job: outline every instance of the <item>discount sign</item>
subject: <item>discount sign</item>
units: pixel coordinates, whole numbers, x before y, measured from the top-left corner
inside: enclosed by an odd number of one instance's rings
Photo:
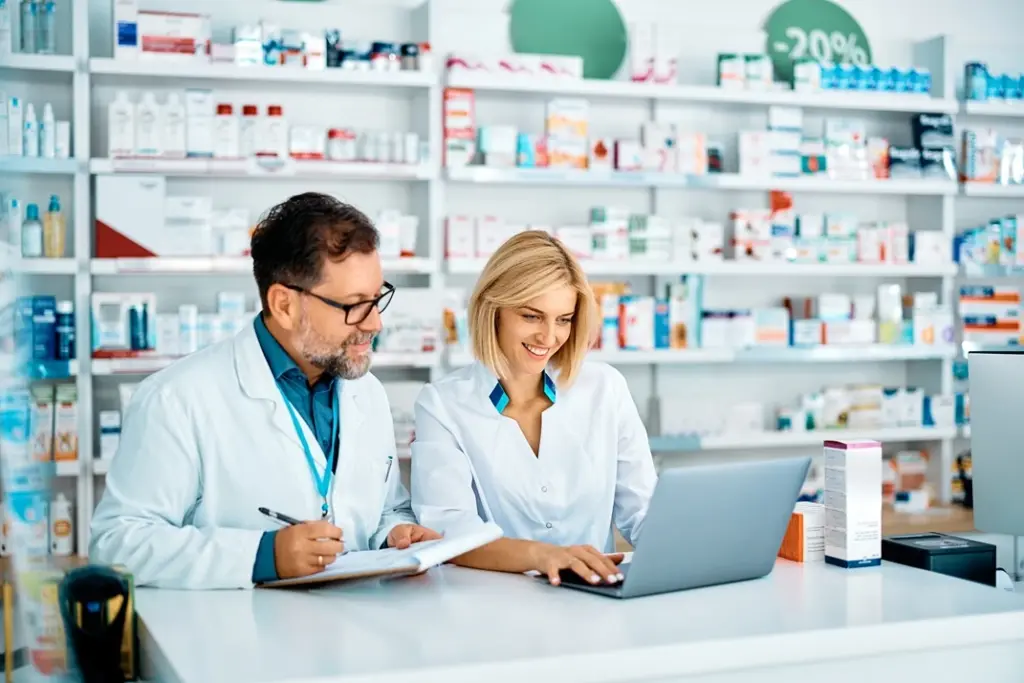
[[[805,59],[837,64],[844,63],[863,65],[872,63],[871,48],[863,29],[848,12],[830,0],[788,0],[773,11],[765,23],[766,51],[773,64],[776,79],[788,82],[792,79],[794,62]]]

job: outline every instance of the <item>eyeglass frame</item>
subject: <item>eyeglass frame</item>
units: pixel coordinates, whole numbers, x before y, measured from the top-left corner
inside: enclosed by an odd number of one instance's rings
[[[280,283],[286,288],[312,297],[331,307],[344,312],[346,325],[359,325],[368,318],[374,307],[382,314],[390,304],[396,289],[391,283],[385,281],[382,287],[386,290],[374,298],[347,304],[339,302],[315,293],[305,288],[295,285]],[[355,307],[370,304],[365,316],[356,322],[349,322],[350,313]],[[385,297],[389,297],[382,308],[379,304]]]

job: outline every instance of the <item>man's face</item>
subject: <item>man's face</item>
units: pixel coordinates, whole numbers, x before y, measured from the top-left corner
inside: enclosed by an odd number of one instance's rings
[[[355,307],[347,313],[309,296],[301,296],[301,317],[296,336],[296,349],[307,362],[328,374],[345,379],[356,379],[366,374],[370,368],[372,341],[382,328],[379,310],[371,302],[381,294],[384,283],[379,254],[375,251],[367,254],[354,253],[337,263],[328,261],[323,265],[321,281],[308,291],[312,293],[341,304],[366,304]]]

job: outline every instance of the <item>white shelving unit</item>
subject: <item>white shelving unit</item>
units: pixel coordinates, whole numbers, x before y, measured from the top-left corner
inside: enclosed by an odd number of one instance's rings
[[[444,291],[450,276],[479,274],[483,261],[443,261],[443,235],[449,185],[532,186],[639,188],[649,191],[651,212],[657,210],[657,190],[685,189],[741,192],[779,190],[836,195],[906,197],[925,202],[930,222],[952,240],[954,232],[954,198],[960,191],[955,183],[923,180],[903,181],[837,182],[822,178],[768,178],[721,174],[696,177],[644,173],[630,174],[518,169],[442,169],[442,99],[445,86],[474,88],[479,99],[506,94],[524,98],[565,95],[620,102],[635,102],[647,108],[648,119],[657,119],[660,107],[705,104],[754,109],[779,104],[824,111],[905,114],[918,111],[1000,116],[1024,115],[1013,105],[961,104],[955,99],[952,75],[957,72],[943,37],[915,46],[913,59],[936,75],[933,96],[729,91],[707,86],[658,86],[628,83],[581,81],[519,82],[455,74],[446,79],[434,73],[392,73],[286,70],[149,62],[122,62],[90,55],[89,2],[74,2],[72,54],[48,57],[16,55],[0,64],[0,70],[67,73],[72,86],[74,158],[66,161],[0,158],[0,174],[53,174],[73,177],[74,259],[24,261],[20,268],[25,274],[73,277],[76,310],[78,363],[73,376],[78,388],[80,461],[56,465],[60,476],[77,477],[77,546],[80,553],[88,547],[88,526],[94,503],[95,476],[105,475],[109,463],[96,459],[94,378],[105,376],[139,376],[165,368],[172,359],[91,359],[90,304],[94,276],[246,275],[252,269],[249,259],[199,258],[106,259],[92,258],[92,177],[100,174],[149,173],[194,180],[249,179],[257,181],[396,182],[421,188],[426,198],[420,224],[426,232],[427,256],[384,263],[385,272],[425,276],[430,290]],[[428,133],[430,161],[421,166],[352,164],[302,161],[271,167],[250,161],[147,159],[108,159],[93,141],[93,89],[121,83],[143,86],[164,82],[260,86],[314,92],[384,92],[390,96],[422,98],[422,129]],[[950,347],[874,346],[853,348],[753,350],[740,352],[703,349],[690,351],[596,352],[595,357],[617,365],[650,366],[652,391],[657,396],[657,368],[670,365],[773,364],[842,364],[848,362],[934,362],[940,392],[952,393],[952,362],[957,350]],[[718,277],[923,278],[937,282],[945,302],[952,303],[957,272],[954,266],[713,263],[672,264],[603,263],[585,262],[588,274],[612,276],[653,277],[692,273]],[[949,471],[957,430],[916,428],[855,432],[759,433],[706,437],[699,442],[704,451],[814,446],[825,436],[866,437],[895,442],[939,442],[942,475]],[[464,354],[377,355],[375,366],[428,369],[432,377],[470,361]],[[439,16],[430,3],[410,2],[413,23],[428,41],[437,32]],[[1021,196],[1018,188],[969,187],[963,191],[972,196]],[[651,442],[671,449],[673,437],[654,437]],[[949,500],[948,484],[943,476],[942,499]]]

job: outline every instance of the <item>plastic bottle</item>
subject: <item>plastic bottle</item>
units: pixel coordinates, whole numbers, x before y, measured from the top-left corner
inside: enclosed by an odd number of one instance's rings
[[[161,117],[162,109],[158,103],[154,92],[146,91],[142,95],[138,104],[135,108],[135,155],[142,157],[160,156],[162,150],[161,143]]]
[[[56,54],[56,48],[56,3],[52,0],[38,0],[36,21],[37,35],[36,50],[38,54]]]
[[[39,220],[39,209],[37,204],[28,204],[26,208],[25,219],[22,225],[22,256],[28,258],[38,258],[43,256],[43,227]]]
[[[47,258],[61,258],[65,256],[66,234],[66,223],[61,208],[59,197],[51,194],[47,211],[44,217],[43,234],[43,255]]]
[[[23,122],[23,157],[39,157],[39,127],[33,103],[26,104]]]
[[[0,0],[0,55],[6,55],[14,52],[14,45],[12,33],[12,14],[11,7],[13,3],[6,0]]]
[[[34,54],[37,50],[37,6],[34,0],[22,0],[20,11],[21,23],[20,27],[21,41],[21,53]]]
[[[56,351],[57,360],[73,360],[75,356],[75,331],[74,308],[73,301],[63,300],[56,303],[56,334],[57,338]]]
[[[69,556],[73,550],[73,526],[71,506],[70,502],[63,493],[58,493],[50,505],[50,546],[51,554],[57,556]]]
[[[166,103],[163,108],[161,139],[162,156],[170,158],[185,158],[187,151],[186,129],[187,123],[185,106],[176,92],[168,94]]]
[[[135,106],[129,99],[127,91],[118,91],[108,107],[108,134],[109,156],[114,157],[131,156],[135,154],[136,142],[136,121]]]
[[[43,158],[52,159],[56,157],[56,123],[52,107],[50,103],[45,103],[43,113],[39,128],[39,137],[40,143],[39,156]]]

